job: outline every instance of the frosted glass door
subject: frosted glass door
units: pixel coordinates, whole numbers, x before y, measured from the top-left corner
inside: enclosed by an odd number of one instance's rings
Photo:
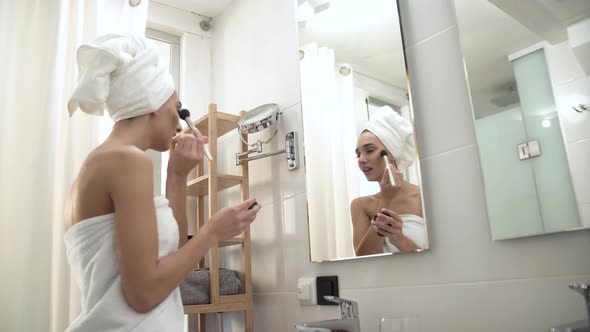
[[[527,140],[537,140],[540,146],[541,156],[529,159],[533,172],[540,208],[544,232],[558,231],[580,226],[577,210],[577,206],[569,169],[567,156],[545,57],[544,50],[540,49],[512,61],[519,94]]]

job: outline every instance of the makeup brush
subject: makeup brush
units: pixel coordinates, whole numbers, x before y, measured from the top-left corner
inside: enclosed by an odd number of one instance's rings
[[[178,113],[180,118],[186,122],[189,128],[195,132],[198,131],[194,126],[192,121],[190,117],[190,111],[186,109],[181,109]],[[206,145],[204,145],[204,153],[208,160],[211,161],[212,157]]]
[[[380,155],[380,156],[384,158],[386,165],[387,170],[388,172],[391,185],[394,186],[396,185],[395,182],[392,172],[390,168],[390,164],[387,157],[388,155],[387,151],[385,150],[381,150]]]

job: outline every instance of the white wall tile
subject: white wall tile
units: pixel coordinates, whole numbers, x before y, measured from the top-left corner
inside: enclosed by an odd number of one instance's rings
[[[579,204],[590,204],[590,139],[582,141],[568,144],[568,156],[572,180],[577,200]]]
[[[582,226],[585,227],[590,227],[590,203],[579,203],[578,207],[579,207],[580,218],[582,221]]]
[[[410,77],[418,144],[420,151],[420,156],[423,158],[475,143],[475,133],[470,99],[468,94],[464,63],[462,59],[457,30],[454,26],[430,39],[411,47],[406,51]]]
[[[585,104],[590,110],[590,76],[561,85],[557,86],[555,91],[559,117],[561,122],[562,128],[565,138],[568,143],[590,138],[590,111],[579,113],[572,109],[573,106],[578,107],[579,104]]]
[[[379,331],[379,317],[407,313],[415,313],[419,315],[420,332],[448,331],[460,332],[475,331],[517,331],[521,332],[546,331],[552,326],[583,319],[585,315],[582,297],[568,289],[567,285],[572,282],[587,280],[590,276],[567,277],[552,279],[530,279],[468,284],[439,284],[426,286],[360,290],[342,290],[342,296],[358,300],[361,322],[361,330],[366,331]]]
[[[283,244],[282,215],[281,204],[265,203],[260,211],[256,220],[251,226],[251,242],[253,281],[253,289],[255,293],[275,292],[282,291],[284,284],[284,278],[285,264],[283,252]]]
[[[545,48],[546,56],[551,79],[554,85],[560,85],[586,76],[583,69],[580,65],[570,46],[569,39],[556,45],[549,46]]]
[[[289,0],[244,0],[234,2],[227,10],[214,20],[213,31],[213,54],[212,58],[213,68],[213,97],[229,113],[237,113],[242,109],[246,110],[262,104],[273,102],[283,105],[290,106],[300,102],[299,75],[295,24],[294,3]]]
[[[521,332],[546,331],[551,327],[561,324],[583,319],[586,315],[582,297],[566,287],[569,283],[586,281],[590,275],[584,275],[545,279],[506,280],[498,282],[459,284],[436,284],[417,287],[402,287],[359,289],[341,289],[341,297],[356,300],[359,304],[359,314],[362,331],[371,332],[379,331],[379,317],[407,313],[417,313],[422,332],[454,331],[458,332],[479,331],[517,331]],[[274,293],[254,295],[255,331],[294,331],[293,326],[298,323],[318,320],[340,318],[340,313],[337,306],[301,306],[297,301],[295,293]]]
[[[429,0],[400,0],[399,4],[406,47],[412,46],[456,23],[454,10],[451,0],[439,0],[435,1]]]

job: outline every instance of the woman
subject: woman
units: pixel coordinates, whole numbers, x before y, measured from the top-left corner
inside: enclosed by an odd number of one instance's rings
[[[107,35],[79,48],[77,56],[80,73],[79,83],[68,104],[70,115],[78,108],[89,114],[102,115],[105,106],[115,123],[109,137],[89,154],[72,186],[65,212],[66,228],[65,240],[68,258],[81,290],[82,312],[67,331],[183,331],[183,309],[178,286],[201,258],[219,241],[231,238],[241,233],[255,218],[261,205],[248,209],[256,200],[252,198],[238,205],[222,209],[213,215],[191,240],[187,241],[186,189],[187,175],[203,158],[203,148],[208,139],[197,132],[182,135],[178,112],[181,107],[171,76],[160,59],[157,47],[143,36]],[[166,197],[153,198],[153,164],[145,150],[168,151],[174,136],[176,144],[170,155],[167,171]]]
[[[373,195],[356,198],[351,202],[351,212],[353,228],[353,240],[356,256],[375,254],[387,252],[408,252],[426,248],[426,233],[422,210],[420,187],[404,180],[402,170],[410,166],[414,160],[415,150],[412,124],[387,106],[383,106],[371,118],[359,136],[357,143],[356,153],[359,167],[369,181],[379,181],[381,191]],[[395,184],[391,183],[385,161],[382,155],[382,151],[386,151]]]

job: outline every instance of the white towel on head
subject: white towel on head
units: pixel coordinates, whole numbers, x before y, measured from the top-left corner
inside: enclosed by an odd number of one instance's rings
[[[106,107],[110,116],[115,122],[153,112],[159,109],[170,97],[175,90],[173,79],[160,57],[159,50],[155,44],[143,36],[109,34],[101,37],[89,44],[82,45],[77,52],[79,75],[78,85],[67,104],[70,116],[79,108],[86,113],[94,115],[103,115]]]
[[[362,131],[369,131],[378,137],[392,155],[396,161],[399,169],[405,169],[412,165],[416,155],[415,147],[413,127],[411,123],[396,112],[390,106],[382,106],[371,117]]]

